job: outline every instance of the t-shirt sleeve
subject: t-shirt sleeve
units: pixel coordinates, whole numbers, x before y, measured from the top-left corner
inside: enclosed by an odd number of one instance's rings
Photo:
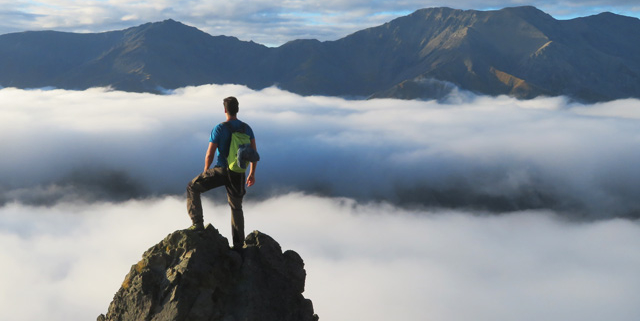
[[[209,142],[218,144],[219,146],[220,144],[220,139],[222,130],[222,126],[223,125],[219,124],[211,131]]]
[[[246,132],[247,134],[250,138],[251,139],[255,139],[255,138],[252,128],[248,125],[247,124],[247,128]]]

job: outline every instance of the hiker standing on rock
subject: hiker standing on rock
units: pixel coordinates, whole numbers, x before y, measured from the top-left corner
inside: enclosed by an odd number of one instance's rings
[[[189,229],[199,231],[204,229],[203,218],[203,213],[200,194],[217,187],[226,186],[228,202],[231,208],[231,218],[233,247],[237,249],[242,248],[244,241],[244,220],[242,206],[243,197],[246,193],[245,186],[245,172],[248,163],[249,173],[246,179],[246,186],[252,186],[255,182],[255,173],[257,162],[259,158],[257,151],[254,134],[250,126],[237,119],[239,108],[238,100],[234,97],[228,97],[223,100],[224,109],[226,116],[226,121],[217,125],[211,133],[205,159],[204,171],[193,179],[187,186],[187,210],[193,224]],[[217,149],[217,164],[211,169],[213,161]]]

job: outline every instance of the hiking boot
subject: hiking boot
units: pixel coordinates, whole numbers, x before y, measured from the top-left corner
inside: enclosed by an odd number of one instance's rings
[[[241,253],[243,249],[244,244],[240,245],[236,245],[232,246],[232,248],[231,249],[236,252]]]
[[[195,231],[197,232],[204,231],[204,226],[202,222],[198,222],[200,223],[195,223],[191,225],[188,229],[189,230]]]

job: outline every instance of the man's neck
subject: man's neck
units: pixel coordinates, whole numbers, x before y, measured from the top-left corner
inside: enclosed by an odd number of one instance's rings
[[[227,121],[236,120],[237,118],[237,116],[232,116],[228,114],[226,114],[227,120]]]

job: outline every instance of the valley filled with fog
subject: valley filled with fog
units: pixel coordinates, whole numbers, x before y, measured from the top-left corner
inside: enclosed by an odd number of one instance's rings
[[[85,91],[0,89],[0,243],[4,274],[0,277],[0,320],[47,320],[93,319],[105,311],[127,272],[144,251],[175,230],[189,227],[184,191],[187,183],[202,170],[210,130],[224,119],[222,99],[235,95],[241,104],[238,118],[252,125],[260,155],[256,181],[245,198],[245,232],[259,230],[274,237],[284,249],[294,249],[304,259],[307,272],[306,297],[311,299],[321,320],[563,320],[637,320],[640,314],[635,298],[640,294],[640,223],[640,165],[640,101],[631,99],[586,106],[560,97],[521,101],[511,98],[478,96],[458,90],[442,101],[353,100],[331,97],[304,97],[273,88],[257,91],[235,85],[188,87],[159,95],[92,89]],[[230,214],[222,189],[205,193],[204,219],[230,238]]]

